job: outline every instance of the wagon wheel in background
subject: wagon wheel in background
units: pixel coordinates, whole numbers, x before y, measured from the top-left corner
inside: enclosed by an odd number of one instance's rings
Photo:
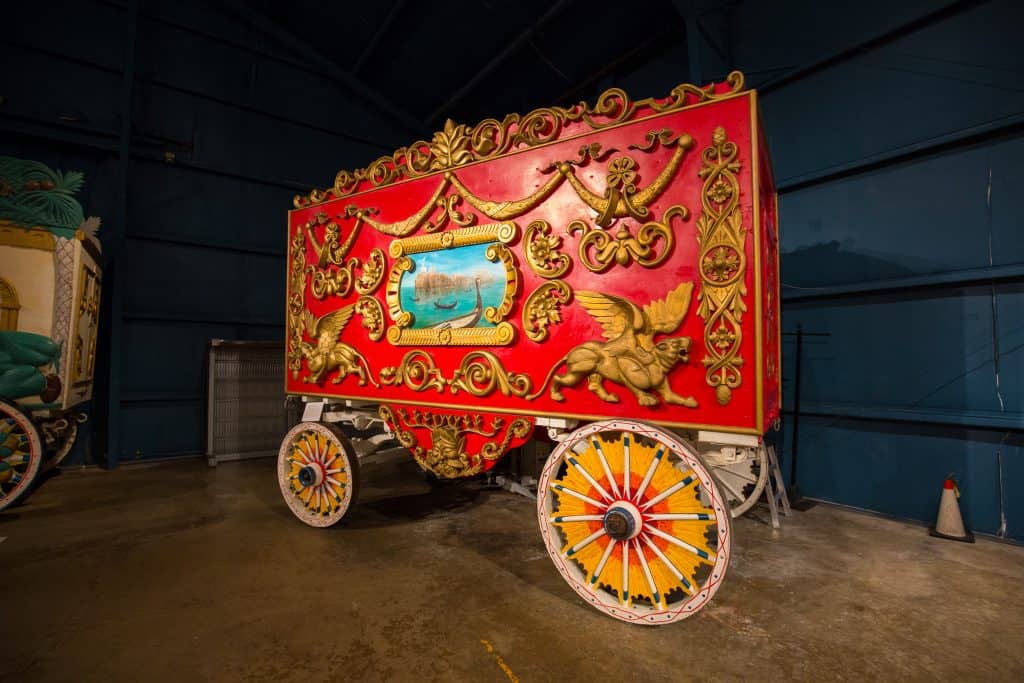
[[[43,462],[41,471],[45,473],[54,468],[59,466],[72,449],[76,441],[79,424],[85,422],[84,414],[66,416],[54,421],[41,423],[46,448],[50,453],[48,458]]]
[[[321,527],[331,526],[341,520],[355,501],[358,487],[358,459],[350,441],[340,430],[331,425],[309,422],[303,422],[292,428],[283,439],[278,456],[278,478],[282,494],[289,507],[298,518],[310,526]]]
[[[710,473],[690,446],[662,430],[631,420],[610,420],[590,424],[575,431],[551,453],[542,471],[538,488],[538,518],[547,550],[565,580],[586,602],[623,621],[652,625],[666,623],[692,615],[711,599],[723,580],[731,551],[731,528],[728,502],[718,489]]]
[[[27,415],[12,403],[0,400],[0,510],[15,504],[29,489],[39,471],[43,455],[43,444],[38,431]]]
[[[757,503],[765,487],[768,475],[767,451],[765,445],[761,444],[755,448],[727,447],[702,452],[701,457],[714,474],[728,500],[733,518],[741,516]]]

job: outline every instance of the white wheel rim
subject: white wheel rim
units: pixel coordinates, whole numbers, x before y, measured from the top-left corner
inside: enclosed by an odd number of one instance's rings
[[[278,454],[278,476],[281,492],[290,509],[302,522],[315,527],[331,526],[342,519],[351,505],[356,484],[354,473],[356,458],[348,443],[331,428],[318,423],[301,423],[290,430],[283,440]]]
[[[704,461],[710,467],[730,505],[733,518],[737,518],[749,511],[759,500],[766,486],[768,471],[766,448],[763,444],[754,449],[749,449],[750,456],[734,462],[725,462],[718,457],[720,450],[704,453]]]
[[[731,551],[731,524],[728,504],[704,464],[689,445],[660,429],[629,420],[608,420],[584,426],[558,445],[547,460],[538,484],[538,520],[548,553],[565,580],[587,602],[607,614],[627,622],[652,625],[669,623],[696,613],[713,597],[725,576]],[[620,531],[610,523],[609,512],[615,509],[626,500],[644,513],[640,533],[631,528]],[[618,440],[607,441],[599,435],[618,432]]]
[[[11,505],[29,489],[39,470],[43,451],[42,443],[38,431],[27,415],[11,404],[0,401],[0,510]]]

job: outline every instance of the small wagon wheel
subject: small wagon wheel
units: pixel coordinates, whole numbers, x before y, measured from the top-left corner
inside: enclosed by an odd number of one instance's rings
[[[695,613],[714,595],[723,580],[731,551],[731,529],[728,503],[715,484],[711,474],[691,447],[663,430],[630,420],[610,420],[590,424],[575,431],[552,452],[543,468],[538,487],[538,518],[547,550],[565,580],[585,600],[598,609],[624,621],[650,625],[668,623]]]
[[[755,448],[728,448],[706,451],[701,454],[704,461],[712,471],[725,494],[731,508],[732,518],[738,518],[755,505],[762,495],[767,481],[768,471],[767,450],[763,443]]]
[[[37,429],[28,416],[15,405],[7,401],[0,400],[0,510],[15,504],[29,489],[39,471],[43,456],[43,444]]]
[[[60,465],[65,457],[69,454],[76,440],[78,431],[78,426],[76,422],[71,421],[66,430],[60,435],[58,444],[54,447],[52,456],[42,464],[42,468],[44,472],[48,471]]]
[[[334,426],[304,421],[294,427],[284,437],[278,455],[278,476],[281,492],[288,506],[297,517],[310,526],[319,527],[331,526],[342,519],[355,500],[358,486],[358,459],[349,439]]]

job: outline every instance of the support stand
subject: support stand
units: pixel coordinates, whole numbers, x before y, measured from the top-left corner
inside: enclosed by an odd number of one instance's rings
[[[769,471],[765,490],[773,529],[778,529],[781,525],[779,515],[789,515],[791,508],[789,500],[778,459],[774,446],[769,446],[767,450]]]

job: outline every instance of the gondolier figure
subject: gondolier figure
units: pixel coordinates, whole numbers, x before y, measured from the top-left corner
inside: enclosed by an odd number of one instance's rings
[[[50,366],[57,372],[60,350],[60,346],[47,337],[32,333],[13,331],[1,331],[0,336],[0,397],[17,398],[39,395],[44,403],[52,402],[60,395],[61,385],[59,378],[55,373],[45,374],[41,369]]]

